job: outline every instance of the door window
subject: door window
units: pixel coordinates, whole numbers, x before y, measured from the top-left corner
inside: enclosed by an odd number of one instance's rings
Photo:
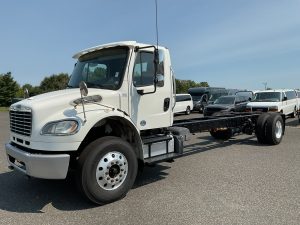
[[[133,76],[133,82],[134,86],[138,87],[145,86],[153,85],[154,83],[154,64],[153,59],[154,61],[154,57],[153,53],[149,52],[139,52],[136,58],[134,67]]]

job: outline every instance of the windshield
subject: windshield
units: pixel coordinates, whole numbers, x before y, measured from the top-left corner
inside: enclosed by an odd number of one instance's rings
[[[235,98],[236,97],[219,97],[219,98],[215,100],[214,104],[234,104]]]
[[[260,93],[256,93],[254,98],[253,102],[277,102],[281,101],[281,93],[279,92],[258,92]]]
[[[81,81],[85,81],[89,88],[97,88],[115,90],[119,89],[122,83],[124,72],[126,66],[128,51],[129,49],[125,47],[120,47],[114,48],[103,49],[95,52],[89,53],[80,57],[74,68],[71,78],[69,82],[68,87],[73,88],[78,88]]]
[[[251,91],[239,91],[238,93],[237,91],[235,95],[245,97],[248,99],[251,98],[252,100],[253,96],[253,92]]]

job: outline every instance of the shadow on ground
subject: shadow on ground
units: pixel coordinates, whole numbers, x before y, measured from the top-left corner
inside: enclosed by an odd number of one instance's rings
[[[12,171],[0,174],[0,209],[6,211],[24,213],[43,213],[43,208],[49,204],[59,210],[68,211],[80,210],[97,207],[97,206],[87,201],[77,190],[74,176],[70,176],[65,180],[47,180],[31,178],[30,179],[18,172]],[[241,139],[234,137],[228,141],[222,142],[211,141],[214,139],[208,135],[203,137],[199,137],[199,143],[192,144],[185,146],[188,150],[191,150],[190,154],[206,151],[218,148],[218,149],[226,147],[234,144],[260,146],[252,136]],[[153,167],[145,167],[142,173],[138,175],[135,183],[133,189],[164,179],[168,174],[169,164],[157,164]]]
[[[300,129],[300,121],[298,119],[295,119],[291,120],[286,120],[286,126],[293,127],[299,127]]]
[[[97,207],[99,207],[91,203],[86,200],[77,189],[75,180],[73,176],[69,176],[66,180],[48,180],[29,178],[15,171],[13,171],[0,174],[0,210],[23,213],[43,213],[43,209],[46,205],[50,204],[57,209],[64,211],[69,211],[80,210]],[[171,168],[159,164],[154,167],[146,167],[141,175],[138,176],[133,188],[138,188],[165,178],[167,174],[164,170]]]

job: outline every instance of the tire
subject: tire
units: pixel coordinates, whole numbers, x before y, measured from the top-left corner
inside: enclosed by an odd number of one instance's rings
[[[264,144],[268,143],[267,142],[266,133],[266,122],[270,115],[269,113],[264,113],[260,115],[259,116],[256,123],[255,134],[259,143]]]
[[[199,111],[200,115],[202,112],[204,115],[204,106],[200,106]]]
[[[227,140],[231,138],[232,136],[232,130],[229,128],[225,130],[216,130],[218,131],[212,130],[210,132],[211,136],[218,140]]]
[[[266,135],[267,143],[271,145],[276,145],[280,143],[284,134],[284,123],[282,118],[280,114],[274,113],[275,114],[271,114],[270,117],[267,118],[266,125]]]
[[[78,163],[76,178],[79,189],[83,194],[86,197],[91,201],[99,205],[110,203],[125,197],[127,193],[133,185],[137,174],[138,164],[136,155],[131,145],[120,138],[109,136],[97,139],[88,145],[81,154],[79,158]]]
[[[187,106],[185,113],[187,115],[189,115],[191,113],[190,106]]]
[[[295,105],[293,113],[291,114],[291,118],[295,118],[297,116],[297,112],[296,107]]]

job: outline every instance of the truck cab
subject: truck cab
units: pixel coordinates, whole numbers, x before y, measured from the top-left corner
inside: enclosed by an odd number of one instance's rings
[[[143,143],[142,136],[150,136],[156,129],[160,130],[173,124],[174,88],[174,78],[172,73],[170,56],[167,48],[143,44],[132,41],[127,41],[96,46],[76,53],[73,58],[77,60],[67,89],[48,93],[28,98],[10,106],[10,143],[6,144],[7,155],[10,166],[32,177],[51,179],[65,179],[70,168],[90,144],[99,139],[106,137],[118,138],[117,142],[127,142],[126,147],[130,144],[131,154],[135,155],[137,159],[143,162],[145,157],[151,156]],[[81,98],[79,84],[84,81],[89,91],[88,96]],[[114,154],[124,158],[133,157],[116,151]],[[114,169],[119,171],[121,166]]]

